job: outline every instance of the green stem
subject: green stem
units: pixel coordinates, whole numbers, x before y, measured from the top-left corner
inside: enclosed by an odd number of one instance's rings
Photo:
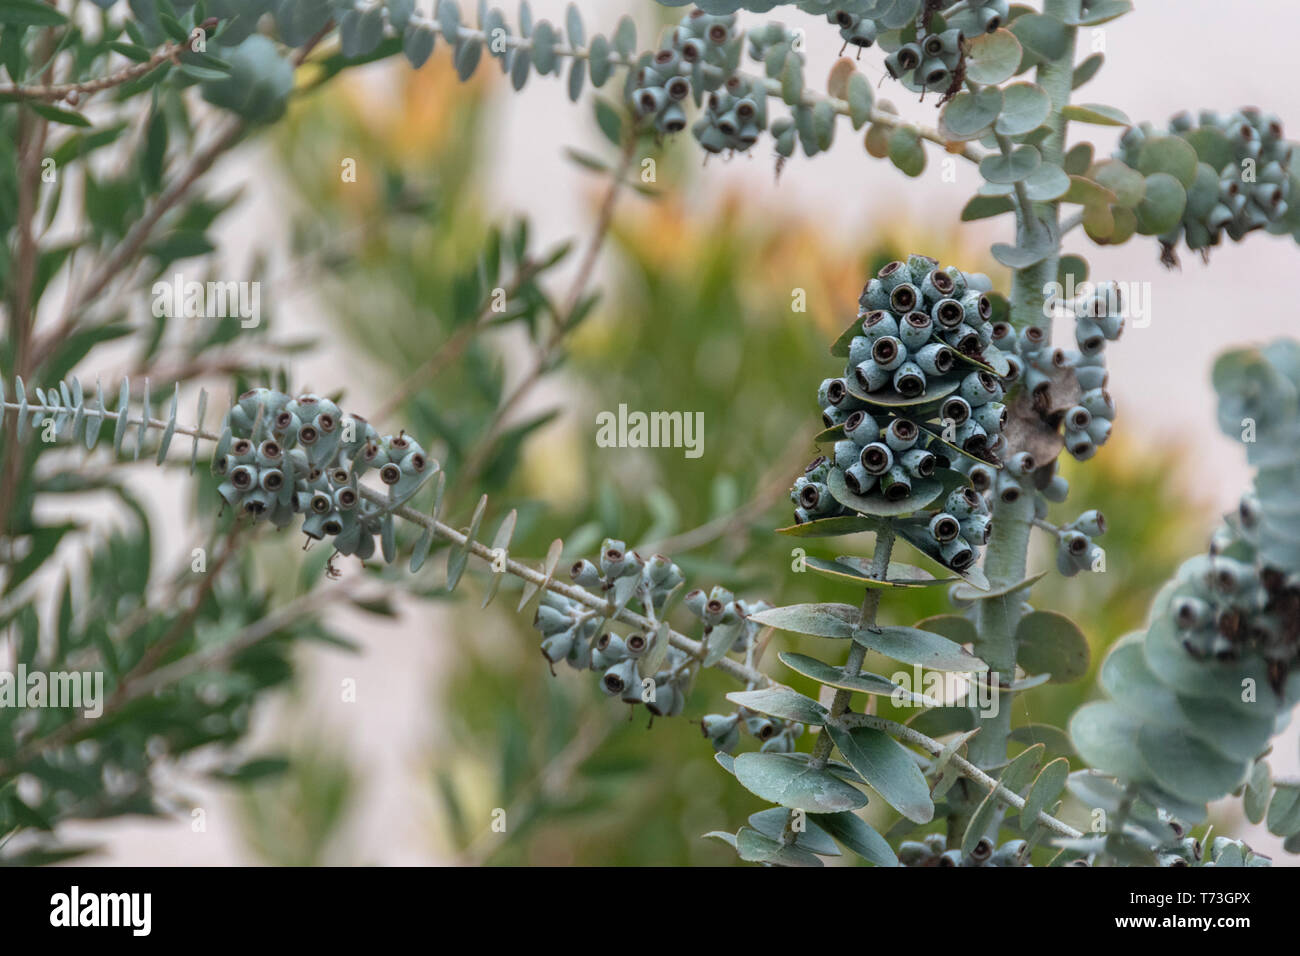
[[[992,536],[986,551],[984,570],[994,590],[1024,581],[1034,513],[1033,496],[1026,494],[1009,503],[996,498],[992,510]],[[1020,620],[1024,591],[978,602],[972,618],[979,634],[975,653],[989,664],[990,671],[1010,679],[1014,674],[1018,649],[1015,634]],[[1072,91],[1076,32],[1071,28],[1063,55],[1038,67],[1037,82],[1047,92],[1052,106],[1046,123],[1052,131],[1039,146],[1044,162],[1060,165],[1064,160],[1066,123],[1062,113]],[[1042,262],[1014,273],[1010,298],[1012,321],[1018,326],[1039,325],[1051,340],[1051,321],[1044,321],[1048,286],[1057,280],[1060,254],[1058,248]],[[967,747],[970,760],[977,768],[998,768],[1006,760],[1011,723],[1012,694],[1002,694],[996,715],[973,711],[979,731]],[[1025,235],[1039,223],[1026,221],[1026,213],[1059,228],[1059,202],[1016,205],[1017,235]],[[1044,14],[1063,20],[1079,15],[1082,0],[1044,0]],[[958,813],[950,822],[950,839],[962,840],[973,806]]]
[[[887,523],[883,529],[877,533],[870,575],[873,579],[883,580],[886,576],[890,558],[895,540],[895,532],[891,523]],[[860,611],[858,629],[875,628],[882,590],[878,588],[866,588]],[[823,730],[816,742],[809,763],[810,768],[820,769],[826,766],[833,748],[833,742],[829,733]],[[855,676],[860,672],[866,653],[866,647],[855,641],[851,646],[844,667],[847,676]],[[833,698],[830,708],[830,718],[835,719],[845,714],[851,701],[852,691],[838,688]],[[794,817],[793,810],[788,816],[781,840],[787,845],[793,843],[797,835],[793,827]]]

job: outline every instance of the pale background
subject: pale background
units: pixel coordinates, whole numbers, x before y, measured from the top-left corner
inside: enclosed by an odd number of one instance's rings
[[[1130,331],[1106,354],[1112,370],[1111,388],[1122,411],[1117,426],[1156,441],[1194,444],[1207,464],[1193,478],[1198,497],[1217,512],[1231,508],[1249,478],[1238,448],[1217,434],[1207,376],[1212,357],[1225,347],[1297,332],[1292,303],[1300,270],[1300,250],[1289,240],[1257,236],[1216,250],[1211,268],[1184,254],[1181,273],[1162,270],[1149,239],[1106,251],[1075,233],[1066,244],[1087,254],[1094,276],[1153,283],[1151,326]],[[454,652],[438,611],[425,607],[396,626],[379,627],[371,617],[350,619],[364,630],[366,654],[356,658],[314,650],[304,655],[303,693],[311,713],[349,753],[366,785],[350,838],[365,861],[386,864],[442,863],[434,836],[436,820],[428,767],[429,737],[439,726],[438,662]],[[1103,42],[1108,64],[1078,96],[1122,107],[1133,119],[1161,122],[1179,109],[1257,104],[1282,116],[1293,138],[1300,139],[1300,95],[1294,81],[1294,35],[1300,16],[1291,0],[1137,0],[1137,12],[1080,39],[1085,50]],[[844,124],[830,154],[792,161],[775,185],[765,147],[729,162],[714,159],[694,178],[695,208],[706,210],[723,183],[745,182],[752,202],[797,208],[824,222],[828,236],[857,236],[890,216],[953,222],[976,186],[974,169],[960,163],[957,184],[943,183],[934,160],[919,181],[908,181],[887,163],[870,160]],[[591,182],[563,156],[563,146],[596,144],[588,106],[570,104],[559,82],[535,79],[520,96],[502,92],[491,108],[495,131],[492,205],[498,213],[526,212],[542,243],[580,234],[587,228]],[[207,832],[192,833],[187,813],[174,821],[116,822],[67,831],[106,844],[94,861],[115,864],[226,864],[252,861],[238,836],[226,791],[201,783],[181,769],[177,782],[207,813]],[[251,193],[241,212],[224,225],[229,250],[238,250],[244,236],[285,234],[284,189],[266,171],[271,167],[257,146],[230,157],[216,171],[219,184],[243,183]],[[589,30],[610,31],[623,10],[641,11],[641,46],[646,46],[650,0],[632,3],[580,1]],[[833,30],[810,29],[808,77],[819,84],[840,51]],[[295,382],[323,381],[348,368],[349,357],[329,349],[295,368]],[[181,515],[184,493],[149,470],[139,474],[162,514]],[[936,111],[888,81],[878,91],[911,117],[932,126]],[[192,546],[172,521],[160,526],[159,560],[171,560]],[[1295,727],[1276,743],[1275,773],[1294,774],[1298,768]],[[976,246],[1006,239],[1005,225],[978,223],[963,227]],[[405,62],[367,67],[359,81],[384,87]],[[310,323],[314,310],[309,290],[277,311]],[[563,23],[564,0],[531,0],[535,15]],[[1251,844],[1286,864],[1273,837],[1247,830]],[[878,51],[868,51],[858,67],[874,82],[883,75]],[[1105,153],[1115,141],[1115,130],[1080,128]],[[358,703],[340,704],[338,688],[345,677],[358,680]],[[794,25],[817,26],[810,17],[784,9],[770,14]],[[274,704],[261,715],[265,738],[278,723]],[[538,389],[530,400],[539,406],[555,395]]]

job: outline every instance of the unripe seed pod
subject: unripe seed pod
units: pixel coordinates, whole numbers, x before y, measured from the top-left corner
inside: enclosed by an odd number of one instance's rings
[[[607,669],[622,661],[627,659],[626,647],[621,637],[612,633],[606,632],[593,643],[591,665],[595,669]]]
[[[1000,402],[993,401],[984,404],[975,409],[973,415],[974,421],[982,427],[988,434],[993,435],[1000,433],[1005,426],[1008,415],[1008,408]]]
[[[1004,393],[1002,387],[994,375],[982,370],[978,370],[968,374],[963,380],[960,388],[959,393],[973,407],[994,401],[1001,401]]]
[[[911,275],[905,262],[896,259],[882,267],[877,274],[885,292],[890,293],[899,286],[910,282]]]
[[[849,414],[842,409],[834,406],[826,406],[823,410],[823,423],[826,428],[834,427],[845,422]]]
[[[1230,558],[1220,556],[1214,558],[1211,570],[1207,576],[1207,584],[1222,594],[1233,596],[1241,595],[1258,586],[1259,582],[1258,573],[1254,567],[1243,562]]]
[[[846,440],[834,443],[834,461],[835,467],[842,471],[846,471],[859,461],[860,453],[860,448],[854,441]]]
[[[960,528],[962,536],[973,545],[980,546],[987,544],[991,532],[992,524],[991,516],[984,514],[974,515],[962,522]]]
[[[859,304],[862,309],[877,311],[884,310],[889,307],[889,290],[881,279],[873,277],[864,287],[859,299]]]
[[[960,536],[940,545],[940,555],[946,565],[957,571],[964,571],[974,563],[975,556],[973,550],[964,538]]]
[[[885,430],[884,437],[886,443],[893,452],[902,452],[912,448],[918,442],[920,431],[916,424],[909,419],[901,418],[894,418]]]
[[[966,473],[976,491],[982,493],[989,491],[993,486],[996,476],[995,470],[987,464],[977,463],[970,466]]]
[[[952,330],[961,326],[966,321],[966,311],[961,302],[952,298],[942,298],[933,305],[930,313],[935,325],[942,330]],[[973,326],[978,323],[973,322],[965,324]]]
[[[572,628],[550,635],[541,644],[541,652],[548,662],[553,664],[567,658],[570,654],[573,648],[576,636],[576,628]]]
[[[891,449],[884,443],[877,441],[863,446],[860,455],[860,463],[869,475],[879,476],[887,472],[894,464],[894,457]]]
[[[896,336],[885,336],[876,340],[872,346],[871,356],[876,365],[882,369],[891,372],[899,368],[907,360],[907,350]]]
[[[687,593],[684,598],[684,603],[689,611],[699,617],[703,618],[708,599],[706,593],[701,589],[697,588]]]
[[[877,483],[877,477],[869,473],[860,462],[854,462],[849,468],[844,471],[844,479],[847,487],[853,494],[866,495]]]
[[[1075,369],[1075,373],[1081,389],[1088,391],[1104,388],[1108,380],[1108,371],[1102,366],[1083,366]]]
[[[916,363],[927,375],[936,377],[944,375],[951,371],[955,363],[955,359],[951,349],[946,344],[939,342],[931,342],[916,353],[914,359]]]
[[[639,693],[640,679],[637,669],[637,663],[634,659],[628,658],[612,666],[605,671],[602,677],[601,686],[606,694],[612,696],[625,694],[629,689],[636,689]]]
[[[1014,839],[1003,844],[993,853],[992,862],[995,866],[1006,867],[1020,867],[1028,864],[1030,857],[1029,845],[1025,839]]]
[[[920,293],[916,286],[906,281],[892,289],[890,293],[890,309],[897,314],[902,315],[914,310],[921,301]]]
[[[1113,418],[1116,412],[1116,408],[1112,398],[1104,389],[1096,388],[1083,393],[1079,403],[1094,417]]]
[[[1094,418],[1087,428],[1088,435],[1096,445],[1100,446],[1107,441],[1111,432],[1113,423],[1109,419],[1103,418]]]
[[[913,841],[904,841],[899,846],[897,856],[901,865],[908,867],[920,867],[933,858],[932,854],[924,843]]]
[[[953,296],[956,289],[956,284],[952,276],[946,271],[937,268],[930,271],[922,280],[920,285],[924,301],[931,303]]]
[[[885,61],[886,68],[892,77],[896,79],[916,68],[921,62],[921,49],[917,43],[909,43],[888,56]]]
[[[845,436],[858,445],[864,445],[876,440],[880,434],[880,427],[877,421],[864,411],[858,410],[848,416],[845,422]]]
[[[938,267],[938,260],[924,255],[913,253],[908,256],[907,263],[911,283],[919,288],[929,274]]]
[[[1068,495],[1069,486],[1067,481],[1063,476],[1055,475],[1042,490],[1042,495],[1049,501],[1057,503],[1065,501]]]
[[[1005,503],[1011,503],[1017,501],[1025,491],[1013,476],[1009,475],[1006,470],[998,471],[994,484],[993,492],[999,500]]]
[[[954,425],[962,425],[971,417],[972,411],[970,404],[962,397],[955,395],[947,398],[941,407],[940,416],[945,423],[950,422]]]
[[[1012,475],[1023,477],[1035,470],[1036,464],[1032,455],[1028,452],[1021,451],[1013,455],[1007,464],[1007,469]]]
[[[532,625],[548,636],[565,630],[571,627],[572,620],[570,615],[553,607],[539,605]]]
[[[893,502],[904,500],[911,495],[912,488],[911,477],[903,467],[895,465],[878,478],[881,491],[886,500]]]
[[[881,338],[888,336],[898,337],[899,327],[898,319],[886,310],[877,310],[867,314],[862,321],[862,336],[871,344]]]
[[[618,578],[628,571],[633,564],[629,559],[624,542],[614,539],[607,538],[602,543],[599,565],[603,575],[611,580]]]
[[[839,506],[828,490],[825,484],[809,481],[800,491],[800,504],[811,516],[822,516],[838,510]]]
[[[602,576],[600,570],[590,560],[582,559],[573,564],[570,569],[570,575],[576,585],[586,588],[592,588],[601,584]]]
[[[945,512],[937,512],[931,519],[928,526],[929,532],[934,541],[941,544],[953,540],[961,533],[960,523],[956,517]]]
[[[916,362],[909,361],[903,363],[895,372],[893,378],[893,385],[898,394],[906,398],[914,398],[924,394],[927,386],[926,374]]]
[[[1066,527],[1072,530],[1076,530],[1089,536],[1097,536],[1103,534],[1106,526],[1103,514],[1099,510],[1093,509],[1082,513]]]
[[[963,323],[954,328],[941,333],[942,338],[951,348],[965,355],[974,355],[980,350],[980,337],[976,331],[967,324]]]
[[[960,521],[978,513],[983,513],[986,509],[983,499],[973,488],[958,488],[949,495],[945,502],[944,511],[954,516]]]
[[[919,448],[912,448],[901,455],[897,461],[914,477],[921,478],[927,478],[933,476],[937,463],[937,459],[935,455],[927,450]]]
[[[898,335],[910,354],[917,352],[929,342],[934,326],[931,316],[924,312],[918,311],[912,311],[907,314],[899,324]],[[849,359],[852,363],[852,352]]]
[[[948,84],[951,75],[950,71],[942,58],[932,57],[921,64],[917,72],[918,80],[930,89],[938,89]]]
[[[1090,318],[1079,318],[1076,323],[1076,340],[1080,353],[1086,356],[1097,355],[1104,349],[1106,338],[1100,325]]]
[[[972,290],[967,292],[960,300],[963,309],[965,322],[975,328],[988,321],[992,318],[993,312],[992,300],[984,293]]]
[[[859,385],[865,392],[873,392],[878,390],[891,382],[892,378],[891,372],[881,367],[873,360],[868,360],[855,367],[854,374]]]
[[[848,364],[853,367],[872,358],[872,348],[874,341],[865,336],[856,336],[850,341],[848,357]]]
[[[1064,436],[1067,451],[1077,460],[1081,461],[1088,460],[1096,454],[1096,446],[1092,439],[1087,432],[1067,430]]]
[[[955,431],[955,444],[967,452],[977,453],[988,447],[988,434],[984,428],[972,419],[957,427]]]
[[[1028,359],[1040,354],[1046,346],[1047,340],[1045,332],[1039,326],[1026,326],[1019,334],[1019,352]]]

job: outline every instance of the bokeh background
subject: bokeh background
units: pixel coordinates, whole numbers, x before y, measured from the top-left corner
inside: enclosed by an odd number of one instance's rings
[[[977,186],[972,169],[945,183],[936,161],[915,181],[869,156],[845,125],[828,155],[789,162],[777,178],[769,149],[709,162],[686,136],[657,153],[656,183],[622,192],[590,286],[602,295],[569,342],[568,358],[496,421],[494,408],[532,369],[537,348],[517,322],[470,342],[463,355],[377,422],[425,438],[449,472],[449,513],[465,523],[481,491],[490,492],[490,521],[519,508],[514,553],[540,557],[557,535],[569,556],[591,553],[605,533],[670,551],[695,585],[719,584],[775,602],[852,599],[823,579],[790,573],[790,541],[770,532],[789,521],[785,492],[819,426],[812,391],[832,366],[825,348],[852,315],[864,277],[885,261],[915,250],[1006,280],[986,252],[1005,224],[958,224],[959,211]],[[362,645],[356,655],[315,645],[298,650],[302,673],[294,688],[260,709],[248,750],[283,752],[291,763],[285,775],[245,789],[214,784],[193,765],[168,767],[182,812],[175,817],[79,825],[69,835],[102,845],[92,863],[246,863],[729,864],[734,854],[699,835],[736,826],[761,805],[716,768],[693,720],[718,706],[727,684],[706,674],[683,718],[646,723],[602,696],[590,676],[548,672],[510,588],[487,612],[477,609],[485,580],[475,568],[452,599],[440,595],[440,558],[421,572],[413,593],[371,612],[331,611],[330,626]],[[387,409],[407,378],[466,320],[463,285],[492,229],[527,227],[536,250],[576,245],[543,282],[556,300],[569,289],[610,177],[570,154],[571,147],[613,166],[619,155],[599,131],[590,97],[571,105],[558,81],[537,78],[517,96],[492,68],[458,84],[443,46],[419,73],[398,62],[374,64],[296,103],[287,122],[221,161],[216,188],[242,191],[218,252],[235,271],[257,265],[276,338],[313,342],[285,363],[291,382],[329,392],[343,386],[351,410]],[[1056,517],[1098,506],[1109,518],[1107,573],[1044,581],[1034,602],[1080,620],[1098,661],[1111,641],[1140,626],[1153,589],[1202,542],[1249,481],[1238,449],[1215,430],[1209,364],[1222,348],[1297,332],[1291,305],[1300,253],[1289,240],[1257,236],[1166,272],[1151,241],[1105,251],[1072,234],[1066,248],[1089,258],[1094,276],[1150,283],[1152,320],[1109,350],[1118,434],[1087,467],[1067,467],[1073,495]],[[1300,132],[1300,94],[1292,80],[1294,7],[1288,0],[1239,0],[1228,23],[1219,0],[1139,0],[1136,12],[1080,38],[1108,60],[1083,97],[1159,123],[1180,108],[1266,106]],[[618,407],[705,412],[704,455],[596,448],[595,414]],[[173,562],[193,546],[197,500],[186,483],[144,468],[133,477],[160,515],[157,560]],[[1017,700],[1017,723],[1061,724],[1094,690],[1092,675],[1077,684],[1038,689]],[[643,43],[674,15],[647,0],[578,0],[591,29],[609,30],[624,11],[637,18]],[[808,27],[809,77],[824,76],[839,53],[839,39],[816,20],[783,9],[783,20]],[[891,86],[871,50],[858,66],[905,115],[933,123],[934,108]],[[1278,846],[1226,805],[1214,822],[1286,864]],[[887,602],[885,614],[899,624],[945,610],[942,593]],[[268,574],[292,575],[303,560],[295,543],[263,543],[258,559]],[[1296,772],[1295,728],[1276,742],[1275,774]],[[564,0],[532,0],[535,15],[562,21]],[[1108,152],[1116,135],[1105,128],[1075,127]],[[193,832],[187,807],[205,809],[206,831]],[[357,182],[340,182],[340,163],[356,159]],[[507,833],[490,831],[495,808],[507,810]],[[806,290],[807,312],[791,312],[793,290]],[[343,700],[343,682],[354,681],[356,702]],[[1052,564],[1045,541],[1034,564]]]

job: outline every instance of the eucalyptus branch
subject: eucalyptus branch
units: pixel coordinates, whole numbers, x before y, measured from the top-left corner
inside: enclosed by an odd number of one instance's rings
[[[102,77],[54,85],[0,84],[0,97],[27,100],[67,101],[71,105],[78,105],[82,97],[123,85],[146,75],[165,64],[178,62],[179,54],[192,51],[197,38],[191,37],[183,41],[166,43],[146,59]],[[201,25],[203,30],[212,30],[217,24],[217,18],[210,18]]]

